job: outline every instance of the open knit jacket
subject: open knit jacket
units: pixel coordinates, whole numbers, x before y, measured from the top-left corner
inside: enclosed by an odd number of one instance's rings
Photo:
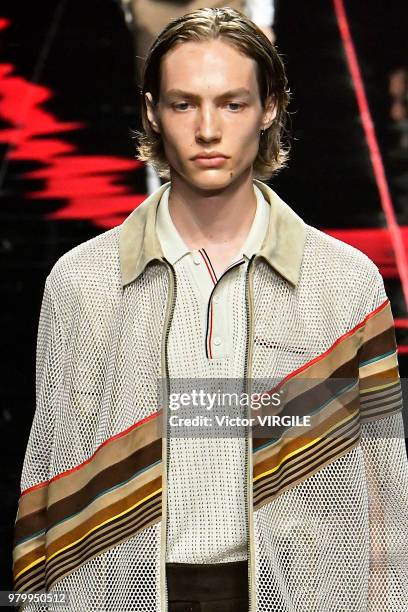
[[[270,205],[270,221],[262,247],[250,260],[246,274],[247,344],[244,377],[249,380],[277,380],[299,413],[312,415],[307,437],[301,427],[286,427],[276,435],[248,436],[247,497],[249,612],[388,612],[406,609],[408,588],[408,468],[405,448],[401,389],[392,312],[378,268],[364,253],[305,223],[269,186],[255,179]],[[168,439],[160,433],[159,420],[167,411],[159,400],[159,380],[168,378],[167,341],[178,290],[173,266],[165,259],[155,229],[156,210],[166,183],[135,209],[123,223],[70,250],[57,261],[46,279],[38,329],[35,412],[23,466],[13,554],[14,589],[27,592],[68,593],[69,601],[55,610],[166,612],[168,607],[165,568]],[[27,605],[31,610],[54,610],[52,603]]]

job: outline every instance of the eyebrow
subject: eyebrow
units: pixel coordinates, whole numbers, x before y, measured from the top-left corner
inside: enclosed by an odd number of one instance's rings
[[[166,97],[177,97],[177,96],[186,98],[195,99],[202,99],[199,95],[179,89],[171,89],[164,93]],[[246,95],[250,97],[251,93],[247,88],[242,87],[224,92],[215,98],[216,100],[242,95]]]

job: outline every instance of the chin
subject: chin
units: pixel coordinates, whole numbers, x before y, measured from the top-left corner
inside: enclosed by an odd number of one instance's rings
[[[212,170],[205,170],[192,175],[184,176],[185,180],[193,186],[199,189],[206,190],[224,189],[230,185],[236,178],[236,174],[231,170],[216,171]]]

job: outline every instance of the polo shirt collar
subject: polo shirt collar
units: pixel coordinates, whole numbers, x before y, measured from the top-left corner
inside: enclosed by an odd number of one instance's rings
[[[261,191],[270,207],[269,221],[266,233],[260,249],[254,257],[263,258],[269,265],[295,287],[299,281],[306,237],[306,224],[271,188],[260,180],[254,179],[254,183]],[[170,185],[170,181],[162,185],[141,203],[125,220],[120,226],[119,235],[119,253],[122,285],[124,286],[136,279],[151,261],[163,261],[164,255],[156,229],[156,217],[161,197]]]
[[[164,255],[169,262],[173,265],[191,251],[186,245],[174,224],[169,211],[169,204],[170,186],[162,194],[158,207],[156,219],[156,230]],[[269,219],[270,208],[261,190],[254,183],[254,189],[256,197],[256,212],[250,229],[243,245],[234,259],[234,261],[242,256],[242,255],[248,259],[260,248],[266,232]]]

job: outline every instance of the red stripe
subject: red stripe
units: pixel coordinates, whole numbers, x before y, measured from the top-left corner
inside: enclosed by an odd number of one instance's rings
[[[395,255],[396,263],[401,281],[406,307],[408,306],[408,263],[399,225],[396,218],[386,177],[383,163],[367,98],[353,41],[351,35],[343,0],[333,0],[336,17],[356,95],[360,116],[369,150],[370,157],[381,202]]]
[[[211,340],[212,336],[212,327],[213,329],[212,322],[212,303],[211,301],[210,308],[210,324],[209,328],[208,347],[209,357],[212,358]]]
[[[80,469],[93,460],[95,456],[103,447],[117,439],[125,435],[134,429],[151,420],[154,418],[156,418],[160,411],[157,411],[146,417],[143,419],[132,425],[125,430],[115,435],[101,443],[95,451],[92,456],[80,464],[61,473],[55,476],[49,480],[43,482],[32,486],[24,490],[21,494],[21,496],[40,488],[46,486],[51,483],[76,471]]]
[[[365,325],[366,321],[389,304],[389,299],[387,298],[383,303],[378,306],[375,310],[370,313],[359,323],[352,329],[341,336],[325,351],[321,354],[309,361],[304,364],[283,378],[275,387],[268,391],[265,391],[264,394],[269,394],[275,391],[281,387],[286,381],[295,376],[299,373],[306,369],[313,364],[323,359],[341,342],[349,336],[353,335],[358,329]]]
[[[207,259],[205,255],[205,253],[204,255],[200,249],[199,252],[203,259],[208,271],[213,282],[213,284],[216,284],[216,278],[215,278],[211,269],[208,263],[207,264]]]

